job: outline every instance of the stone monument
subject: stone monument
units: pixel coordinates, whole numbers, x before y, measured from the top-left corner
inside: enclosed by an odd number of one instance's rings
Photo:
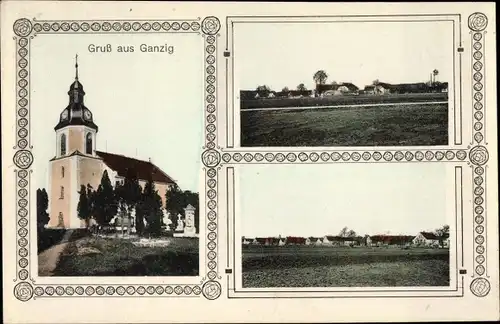
[[[196,236],[195,217],[195,207],[189,204],[184,210],[185,210],[185,222],[186,222],[184,230],[184,236],[191,237],[192,237]]]
[[[166,231],[170,231],[170,226],[172,223],[171,219],[170,218],[170,213],[165,210],[167,209],[163,209],[163,222],[165,225],[165,229]]]
[[[177,232],[182,232],[184,229],[184,224],[182,219],[181,218],[181,214],[178,214],[177,217],[178,218],[177,221],[177,226],[175,230]]]

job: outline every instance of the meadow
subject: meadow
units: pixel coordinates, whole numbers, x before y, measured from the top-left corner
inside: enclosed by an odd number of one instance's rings
[[[347,95],[343,96],[317,97],[293,98],[269,98],[263,99],[241,100],[240,103],[240,109],[271,108],[296,107],[306,107],[336,105],[376,104],[389,103],[419,102],[440,101],[448,101],[448,93],[413,93],[411,94],[399,94],[377,95],[363,95],[351,96]]]
[[[195,238],[171,238],[168,247],[144,247],[136,246],[128,239],[90,237],[70,242],[61,255],[54,272],[54,276],[197,276],[199,272],[199,240]]]
[[[434,249],[414,248],[410,249],[392,248],[371,248],[363,247],[353,248],[331,247],[265,247],[251,246],[243,249],[242,256],[242,276],[244,288],[253,287],[392,287],[419,286],[448,286],[450,278],[449,273],[449,249]]]
[[[397,105],[387,105],[364,107],[352,107],[286,110],[276,110],[240,111],[241,119],[241,132],[240,141],[242,147],[318,146],[408,146],[431,145],[448,145],[448,104],[415,104],[407,105],[403,104]]]

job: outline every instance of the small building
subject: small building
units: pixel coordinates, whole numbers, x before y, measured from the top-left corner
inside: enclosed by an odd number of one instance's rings
[[[253,245],[266,245],[267,242],[267,238],[256,237],[253,242]]]
[[[245,245],[249,245],[253,243],[254,242],[254,238],[252,238],[242,237],[242,244]]]
[[[429,232],[423,232],[425,231],[418,233],[413,240],[413,244],[417,246],[433,247],[437,247],[441,246],[441,241],[443,241],[443,245],[447,243],[449,247],[449,243],[448,234],[446,237],[442,238],[438,237],[435,233]],[[448,243],[445,242],[448,241]]]
[[[306,241],[306,238],[302,237],[298,237],[288,236],[286,239],[286,244],[289,245],[305,245]]]
[[[318,237],[308,237],[305,242],[305,245],[316,245],[314,246],[321,245],[323,243],[322,240],[322,238]]]

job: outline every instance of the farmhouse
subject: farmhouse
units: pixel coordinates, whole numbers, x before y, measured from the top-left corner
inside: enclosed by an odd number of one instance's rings
[[[411,244],[414,238],[414,236],[406,235],[374,235],[370,237],[371,241],[371,246],[405,246]]]
[[[288,236],[286,239],[286,244],[289,245],[304,245],[306,243],[306,239],[302,237],[296,237]]]
[[[318,237],[308,237],[305,242],[306,245],[322,245],[322,238]]]
[[[449,247],[449,235],[446,235],[446,236],[442,238],[438,237],[435,233],[427,232],[420,232],[413,240],[413,244],[417,246],[421,246],[436,247],[440,246],[440,242],[443,241],[443,243],[448,245]]]
[[[242,244],[245,245],[249,245],[253,243],[254,241],[254,239],[252,238],[242,237]]]

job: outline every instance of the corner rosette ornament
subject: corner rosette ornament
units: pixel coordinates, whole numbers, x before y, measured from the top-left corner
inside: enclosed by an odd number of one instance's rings
[[[469,154],[469,157],[472,163],[476,165],[485,165],[489,158],[489,156],[488,152],[485,146],[476,146],[471,149],[471,150]]]
[[[487,27],[488,21],[487,17],[482,13],[477,12],[470,15],[468,21],[469,28],[473,31],[479,32],[482,31]]]
[[[204,297],[210,300],[214,300],[218,298],[221,294],[221,285],[216,281],[208,281],[203,285],[202,292],[204,296]]]
[[[19,300],[24,302],[29,300],[32,298],[33,294],[33,288],[30,283],[24,282],[19,282],[14,288],[14,296]]]
[[[206,17],[202,22],[202,32],[208,35],[215,35],[220,29],[220,22],[218,18],[213,16],[209,16],[211,17]]]
[[[14,32],[17,36],[24,37],[28,36],[31,33],[32,29],[32,25],[31,21],[25,18],[21,18],[21,19],[16,20],[13,25],[13,28]]]
[[[220,154],[218,151],[211,149],[210,149],[203,152],[202,157],[203,164],[208,167],[213,167],[217,166],[220,162],[221,156],[220,158]]]

